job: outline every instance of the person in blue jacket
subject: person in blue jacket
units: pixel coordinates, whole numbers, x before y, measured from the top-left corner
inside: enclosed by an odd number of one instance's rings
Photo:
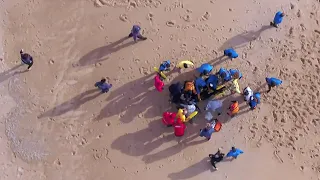
[[[218,72],[219,75],[224,82],[227,82],[231,80],[232,78],[230,72],[224,68],[220,68],[220,70]]]
[[[148,39],[140,34],[141,27],[138,25],[133,25],[131,32],[128,36],[128,38],[133,37],[134,41],[137,42],[137,39],[145,40]]]
[[[229,72],[233,79],[241,79],[242,77],[242,73],[237,69],[230,69]]]
[[[284,12],[278,11],[275,15],[273,22],[270,22],[270,25],[275,27],[278,28],[278,25],[282,23],[284,15],[286,14],[282,13]]]
[[[197,95],[199,101],[201,101],[201,99],[200,95],[202,91],[206,86],[206,82],[200,77],[198,77],[195,81],[195,87]]]
[[[106,83],[106,79],[104,78],[102,78],[101,81],[96,82],[94,86],[97,87],[99,88],[97,89],[100,89],[102,93],[106,93],[111,89],[112,85],[113,84],[108,84]]]
[[[238,55],[236,51],[232,48],[230,48],[225,50],[224,51],[224,56],[228,56],[231,60],[238,57]]]
[[[171,64],[170,60],[166,60],[168,61],[164,61],[160,64],[159,69],[160,72],[165,71],[169,71],[170,69],[170,62]]]
[[[212,71],[213,67],[213,66],[207,63],[204,64],[203,64],[197,69],[200,73],[200,76],[207,75]]]
[[[279,79],[273,77],[269,78],[267,76],[266,81],[268,86],[268,90],[267,93],[269,93],[273,87],[274,87],[278,86],[282,84],[282,81]]]
[[[237,148],[233,147],[232,147],[230,151],[227,153],[226,157],[231,157],[235,159],[237,159],[237,157],[241,154],[243,154],[243,151]]]
[[[20,53],[22,63],[23,63],[27,65],[28,65],[27,70],[31,70],[31,68],[33,65],[33,57],[27,53],[24,53],[24,50],[22,49],[21,48]]]
[[[249,101],[249,105],[252,111],[253,110],[254,110],[260,102],[261,94],[258,92],[256,93],[252,96],[250,97]]]
[[[218,76],[214,75],[210,75],[206,80],[206,84],[208,87],[209,88],[212,90],[216,90],[218,86],[219,82],[219,80]]]

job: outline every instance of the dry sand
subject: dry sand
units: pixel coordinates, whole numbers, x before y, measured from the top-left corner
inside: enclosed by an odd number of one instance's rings
[[[197,1],[143,0],[53,0],[10,0],[1,3],[1,18],[0,39],[4,46],[4,53],[1,57],[0,89],[1,93],[0,154],[1,168],[0,179],[49,180],[151,179],[160,180],[196,179],[263,180],[315,180],[320,178],[320,112],[319,94],[320,90],[320,24],[319,0],[292,1],[284,0],[244,0],[234,1],[212,0]],[[168,101],[168,92],[158,93],[153,88],[153,67],[167,59],[175,62],[185,59],[192,59],[198,66],[204,62],[211,62],[217,71],[220,67],[240,69],[245,76],[240,82],[242,87],[249,85],[254,89],[266,90],[264,80],[265,76],[276,76],[284,81],[283,85],[268,94],[263,93],[261,106],[254,111],[249,111],[243,102],[240,114],[230,121],[224,114],[222,131],[213,135],[208,143],[196,135],[206,122],[201,114],[194,125],[188,125],[187,133],[180,144],[172,134],[172,129],[163,127],[160,120],[162,112],[172,108]],[[246,152],[233,162],[218,163],[219,171],[213,172],[207,158],[208,154],[216,151],[220,146],[226,152],[233,144]],[[25,72],[25,66],[21,67],[18,52],[22,48],[34,56],[35,63],[31,72]],[[148,40],[136,43],[126,38],[133,24],[140,24]],[[104,75],[114,86],[108,94],[99,94],[92,85]],[[277,10],[283,10],[287,15],[279,29],[267,27]],[[235,47],[241,57],[232,61],[220,58],[225,47]],[[193,71],[180,74],[172,74],[166,84],[192,77]],[[223,98],[225,103],[239,96]]]

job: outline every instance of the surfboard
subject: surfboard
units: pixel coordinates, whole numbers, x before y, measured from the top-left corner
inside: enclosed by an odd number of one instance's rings
[[[158,73],[159,75],[160,73],[160,76],[164,79],[166,79],[167,78],[165,74],[164,73],[159,71],[160,70],[156,67],[154,67],[154,71]]]

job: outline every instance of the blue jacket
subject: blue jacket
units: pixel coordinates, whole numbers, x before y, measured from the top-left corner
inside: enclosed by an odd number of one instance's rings
[[[230,69],[229,72],[231,75],[231,76],[235,76],[233,75],[238,72],[239,74],[239,79],[243,78],[242,77],[242,73],[237,69]]]
[[[230,150],[226,156],[227,157],[233,157],[235,158],[244,152],[241,150],[236,148],[235,151]]]
[[[249,105],[251,109],[255,109],[260,102],[261,94],[258,92],[256,93],[252,96],[251,96],[249,101]]]
[[[196,79],[195,82],[195,86],[197,94],[200,94],[203,87],[204,88],[206,86],[206,82],[200,77]]]
[[[112,86],[112,84],[103,83],[99,81],[100,82],[97,82],[95,83],[95,87],[97,87],[104,93],[109,91],[109,90]]]
[[[169,70],[170,66],[170,60],[166,60],[168,61],[164,61],[161,65],[160,64],[159,71],[165,71]]]
[[[218,73],[220,77],[223,77],[223,80],[226,82],[230,81],[232,79],[231,75],[228,70],[224,69],[225,68],[220,68],[219,72]]]
[[[200,137],[203,137],[210,138],[213,132],[215,131],[214,128],[210,128],[209,130],[205,128],[203,129],[202,129],[200,133]]]
[[[283,12],[279,11],[275,14],[274,20],[274,24],[276,24],[276,25],[281,23],[283,19],[283,17],[281,17],[282,13]]]
[[[215,75],[211,75],[207,78],[206,82],[207,86],[211,87],[213,90],[216,90],[219,82],[218,77]],[[212,87],[209,85],[212,84]]]
[[[131,32],[134,40],[136,41],[137,38],[140,34],[141,27],[138,25],[134,25],[132,28]]]
[[[224,50],[224,55],[229,57],[230,58],[237,58],[238,56],[237,52],[233,49],[231,48]]]
[[[213,67],[213,66],[207,63],[203,64],[197,69],[200,73],[203,73],[205,71],[209,72],[208,73],[212,71]]]
[[[272,86],[273,85],[278,86],[282,84],[282,81],[279,79],[272,77],[270,78],[266,78],[266,81],[268,85]]]

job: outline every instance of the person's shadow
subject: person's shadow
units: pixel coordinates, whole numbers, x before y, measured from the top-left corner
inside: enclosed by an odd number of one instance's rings
[[[149,123],[147,128],[131,133],[127,133],[119,137],[112,142],[111,147],[113,149],[118,150],[125,154],[132,156],[140,156],[145,155],[149,153],[163,144],[163,143],[174,140],[174,135],[172,134],[160,137],[164,133],[168,132],[172,132],[172,127],[165,127],[162,123],[161,119],[154,120]]]
[[[100,47],[91,51],[85,55],[79,60],[79,64],[80,66],[84,66],[97,63],[105,60],[109,59],[109,55],[122,49],[134,44],[135,43],[133,40],[129,42],[125,43],[122,43],[127,39],[129,39],[129,37],[124,37],[120,39],[105,46]]]
[[[196,176],[204,172],[209,170],[212,172],[214,172],[215,171],[211,164],[210,163],[210,158],[206,157],[197,163],[191,166],[182,170],[182,171],[174,173],[169,174],[168,177],[169,178],[172,180],[183,180],[191,178]]]
[[[49,117],[53,117],[57,116],[62,115],[70,111],[72,111],[78,109],[80,106],[89,101],[92,100],[102,94],[100,90],[96,89],[90,89],[92,90],[88,90],[74,97],[70,100],[63,103],[49,110],[38,116],[38,118]]]
[[[192,134],[194,135],[188,137],[188,136],[189,135],[185,134],[186,137],[181,137],[184,138],[183,140],[175,145],[156,153],[150,154],[145,155],[142,159],[145,163],[149,164],[172,156],[180,152],[184,149],[189,146],[192,146],[200,144],[207,142],[207,139],[203,139],[195,141],[192,140],[197,139],[195,138],[199,137],[198,131],[200,130],[198,129],[195,131],[198,133]],[[188,128],[190,127],[192,126],[188,126]],[[190,131],[192,131],[191,129]]]
[[[22,64],[18,64],[20,65],[16,65],[10,69],[5,71],[1,73],[0,74],[0,83],[4,82],[5,81],[11,77],[18,74],[22,73],[27,72],[27,70],[19,71],[14,71],[16,70],[22,66],[24,65]]]
[[[263,25],[259,30],[255,31],[253,31],[253,30],[242,33],[235,36],[226,41],[219,49],[221,51],[226,49],[232,47],[235,49],[243,47],[247,43],[255,40],[259,38],[260,37],[262,32],[268,29],[273,28],[272,26],[268,25]]]
[[[118,115],[120,120],[125,123],[129,123],[137,116],[141,113],[144,113],[144,117],[149,118],[153,118],[162,114],[168,107],[169,93],[165,90],[161,93],[154,89],[153,85],[154,81],[155,73],[151,73],[146,76],[144,76],[136,80],[130,82],[120,87],[109,92],[110,93],[106,100],[108,103],[101,110],[99,114],[94,120],[98,121],[111,116]],[[141,114],[139,118],[142,118]]]

